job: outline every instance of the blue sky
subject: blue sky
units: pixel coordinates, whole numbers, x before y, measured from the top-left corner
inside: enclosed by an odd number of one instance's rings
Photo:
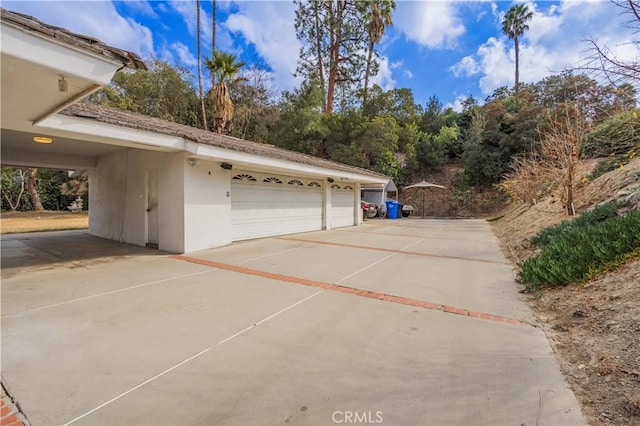
[[[500,24],[505,13],[516,1],[397,1],[392,27],[388,28],[378,48],[381,54],[381,69],[374,81],[386,89],[407,87],[412,89],[418,103],[425,104],[431,95],[436,95],[446,105],[458,109],[461,100],[470,95],[482,100],[497,87],[513,84],[514,72],[513,43],[502,34]],[[157,57],[196,70],[196,1],[98,1],[2,1],[2,7],[31,15],[45,22],[96,37],[111,45],[132,50],[145,57]],[[578,63],[584,58],[587,47],[586,38],[592,38],[612,49],[623,59],[638,58],[640,46],[628,43],[639,38],[623,26],[625,19],[619,15],[621,10],[605,0],[526,1],[535,14],[521,43],[521,82],[534,82]],[[295,7],[292,1],[257,0],[249,1],[219,0],[216,37],[217,49],[235,52],[243,61],[269,71],[275,91],[290,90],[299,85],[300,80],[293,77],[300,46],[293,27]],[[202,0],[203,32],[203,51],[210,55],[211,41],[211,1]]]

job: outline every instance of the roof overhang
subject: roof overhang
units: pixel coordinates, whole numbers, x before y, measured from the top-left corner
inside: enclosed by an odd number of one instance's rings
[[[102,156],[121,149],[130,148],[169,152],[176,152],[184,150],[185,143],[183,138],[157,134],[98,122],[91,120],[57,114],[42,121],[39,125],[31,126],[28,131],[2,129],[0,136],[2,140],[1,148],[1,160],[3,165],[22,167],[37,167],[72,170],[77,170],[95,167],[98,157]],[[33,141],[33,136],[47,136],[55,141],[50,144],[38,144]]]
[[[231,163],[235,168],[260,171],[276,171],[285,174],[292,174],[298,176],[332,178],[341,181],[347,181],[360,183],[385,184],[389,179],[385,177],[379,177],[363,174],[310,165],[291,161],[265,157],[259,155],[230,150],[218,147],[187,141],[185,147],[185,151],[199,158],[210,159]]]
[[[55,69],[60,75],[73,76],[101,85],[108,85],[116,70],[123,67],[123,63],[70,45],[61,43],[52,38],[3,22],[1,26],[2,48],[2,54],[14,57],[32,65]]]
[[[71,169],[93,167],[99,155],[124,147],[167,152],[183,152],[186,157],[194,157],[206,160],[231,163],[237,169],[277,172],[283,174],[292,174],[298,176],[319,177],[365,184],[386,185],[390,179],[385,177],[334,169],[300,163],[294,161],[272,158],[194,142],[178,136],[172,136],[105,123],[88,118],[57,114],[42,121],[37,127],[40,133],[45,133],[55,139],[61,139],[62,143],[55,142],[46,146],[36,146],[27,136],[20,143],[14,142],[3,143],[2,148],[3,164],[10,160],[12,165],[22,165],[20,160],[25,153],[22,148],[26,146],[39,151],[37,156],[32,155],[30,160],[41,159],[46,163],[50,160],[66,160],[65,164],[76,163],[76,167],[67,167]],[[54,167],[52,162],[48,167]]]
[[[3,20],[0,26],[1,93],[1,130],[35,133],[39,131],[35,124],[108,84],[119,68],[123,67],[123,63],[58,41],[35,31],[31,31]],[[27,145],[19,148],[29,150],[32,145]]]
[[[103,155],[113,150],[115,145],[92,144],[82,140],[76,140],[77,136],[71,132],[57,132],[50,134],[41,124],[69,105],[91,94],[109,83],[116,72],[123,67],[144,68],[144,64],[136,59],[138,55],[105,45],[98,40],[72,33],[62,28],[49,26],[31,17],[2,9],[2,18],[0,22],[0,34],[1,112],[2,164],[24,167],[79,168],[94,167],[96,156]],[[33,142],[33,136],[56,136],[56,143],[44,147]]]
[[[377,182],[377,184],[368,184],[364,185],[362,189],[374,192],[380,192],[384,191],[389,192],[398,192],[397,188],[392,179],[387,178],[384,182]]]

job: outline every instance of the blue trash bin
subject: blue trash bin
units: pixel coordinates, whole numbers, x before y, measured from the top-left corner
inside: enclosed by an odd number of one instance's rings
[[[390,219],[397,219],[398,217],[398,213],[399,203],[398,203],[394,201],[388,201],[386,202],[387,212],[387,218]]]

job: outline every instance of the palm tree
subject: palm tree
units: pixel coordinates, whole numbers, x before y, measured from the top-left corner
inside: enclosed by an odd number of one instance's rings
[[[197,46],[198,74],[199,96],[202,120],[202,124],[205,130],[208,130],[205,107],[204,102],[203,91],[202,74],[201,51],[201,19],[200,0],[196,0],[197,14]]]
[[[212,0],[212,44],[211,48],[212,56],[213,56],[215,52],[216,38],[216,31],[217,9],[217,2],[216,0]]]
[[[506,14],[502,23],[502,27],[503,31],[509,38],[514,40],[515,54],[515,90],[517,93],[519,82],[519,37],[525,33],[529,28],[527,21],[531,20],[534,14],[529,10],[527,5],[520,4],[512,7]]]
[[[392,10],[396,7],[394,0],[373,0],[361,3],[366,7],[365,12],[365,16],[367,20],[367,30],[369,41],[368,55],[365,73],[364,91],[363,102],[367,101],[367,93],[373,58],[374,45],[380,41],[384,33],[385,27],[392,24],[391,17]]]
[[[212,58],[205,58],[205,65],[211,73],[212,77],[213,86],[208,94],[211,111],[213,115],[214,125],[216,133],[225,133],[228,122],[233,118],[234,109],[232,101],[229,94],[227,83],[234,83],[247,80],[238,76],[239,71],[246,64],[237,60],[235,55],[228,53],[215,51]]]

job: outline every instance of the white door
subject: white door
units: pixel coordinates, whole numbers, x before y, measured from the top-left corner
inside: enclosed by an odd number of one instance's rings
[[[159,198],[158,175],[158,170],[149,170],[147,173],[147,186],[146,190],[147,194],[146,205],[146,212],[147,234],[146,242],[148,246],[157,248],[159,243],[159,215],[158,202]]]
[[[234,241],[312,231],[322,230],[322,211],[323,201],[321,182],[293,177],[287,177],[246,172],[236,172],[232,178],[231,191],[232,237]]]
[[[332,228],[351,226],[355,225],[354,196],[354,191],[352,186],[348,185],[343,185],[333,184],[331,187],[331,224]]]

